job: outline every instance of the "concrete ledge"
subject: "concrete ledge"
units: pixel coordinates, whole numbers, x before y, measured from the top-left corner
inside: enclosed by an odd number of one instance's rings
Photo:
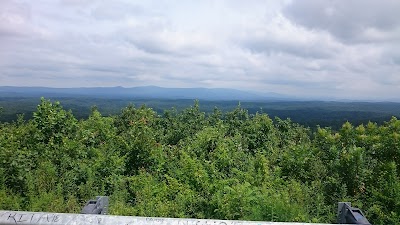
[[[13,225],[17,224],[32,225],[89,225],[93,224],[102,225],[290,225],[305,225],[310,223],[298,223],[276,222],[239,221],[227,220],[196,219],[188,219],[148,217],[123,216],[101,215],[79,214],[56,213],[36,212],[12,211],[0,211],[0,225]],[[313,224],[316,225],[323,225],[321,224]]]

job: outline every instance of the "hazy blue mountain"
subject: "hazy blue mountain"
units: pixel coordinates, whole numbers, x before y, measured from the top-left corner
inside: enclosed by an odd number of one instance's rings
[[[242,91],[234,89],[218,88],[166,88],[154,86],[147,86],[127,88],[121,87],[104,87],[82,88],[59,88],[37,87],[22,87],[0,86],[0,97],[51,97],[58,97],[81,96],[94,97],[117,98],[124,98],[145,99],[149,98],[160,99],[188,99],[211,100],[235,100],[250,101],[273,100],[294,100],[291,97],[274,93],[269,93],[265,94]]]

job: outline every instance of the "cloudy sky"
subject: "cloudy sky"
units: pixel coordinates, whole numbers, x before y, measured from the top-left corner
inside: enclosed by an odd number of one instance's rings
[[[302,0],[294,1],[263,0],[60,0],[0,0],[0,86],[92,87],[97,86],[121,86],[128,87],[154,85],[165,87],[192,87],[231,88],[264,92],[275,92],[289,95],[318,98],[360,99],[381,100],[400,99],[400,0]]]

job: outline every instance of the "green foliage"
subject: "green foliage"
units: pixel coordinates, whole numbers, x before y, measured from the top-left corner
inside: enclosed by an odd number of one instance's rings
[[[138,108],[129,104],[116,116],[103,116],[96,107],[92,108],[89,117],[78,121],[71,112],[63,109],[60,103],[42,99],[32,117],[26,121],[22,113],[14,123],[0,123],[0,209],[65,212],[79,212],[86,200],[97,195],[111,196],[110,213],[121,215],[206,218],[241,220],[284,221],[329,223],[335,221],[337,201],[350,201],[362,209],[373,224],[397,224],[400,219],[400,121],[394,117],[381,125],[372,122],[355,126],[348,122],[344,123],[338,131],[327,128],[317,127],[314,132],[288,119],[271,118],[265,113],[251,114],[239,105],[231,111],[224,113],[217,108],[207,114],[200,110],[199,102],[183,110],[171,109],[161,115],[144,105]]]
[[[43,98],[41,100],[41,104],[37,106],[37,111],[33,115],[33,122],[37,129],[38,130],[36,138],[38,138],[38,141],[42,141],[47,144],[59,143],[63,141],[64,138],[69,138],[75,134],[76,128],[76,120],[73,116],[71,110],[70,112],[64,111],[59,102],[53,103]]]

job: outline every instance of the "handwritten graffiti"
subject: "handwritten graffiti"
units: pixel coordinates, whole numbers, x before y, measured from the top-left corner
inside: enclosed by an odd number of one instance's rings
[[[104,219],[96,216],[90,216],[75,214],[77,215],[69,214],[73,216],[68,216],[62,217],[61,214],[41,213],[30,213],[7,212],[0,214],[0,219],[5,222],[17,224],[61,224],[65,225],[72,224],[101,224]]]
[[[56,223],[60,221],[60,219],[58,215],[56,214],[41,214],[39,215],[35,214],[15,213],[10,213],[6,214],[3,214],[2,217],[6,216],[6,220],[12,222],[16,223],[14,224],[27,223]]]
[[[125,225],[253,225],[249,222],[243,223],[243,221],[231,221],[199,219],[184,219],[162,218],[136,217],[120,216],[91,215],[83,214],[70,214],[48,213],[17,212],[17,211],[0,211],[0,224],[14,224],[37,225],[82,225],[86,224],[93,225],[95,224],[100,225],[118,225],[116,224]]]
[[[242,222],[238,221],[228,221],[210,220],[179,220],[178,223],[178,225],[242,225]]]

